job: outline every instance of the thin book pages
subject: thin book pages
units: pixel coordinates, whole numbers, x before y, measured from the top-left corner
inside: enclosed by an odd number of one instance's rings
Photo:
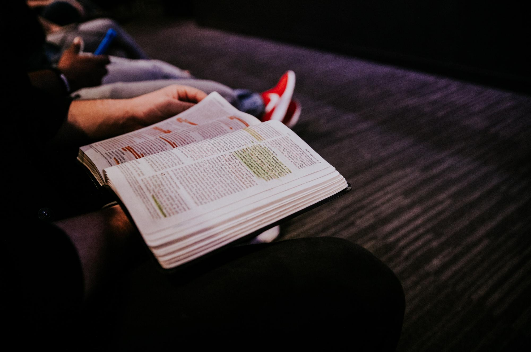
[[[103,167],[94,163],[96,169],[101,168],[101,180],[112,189],[124,204],[148,246],[163,268],[169,269],[191,261],[231,243],[338,193],[347,188],[346,180],[327,162],[291,130],[278,121],[261,122],[251,116],[236,117],[242,114],[218,95],[210,94],[209,98],[171,120],[185,119],[189,122],[188,133],[196,127],[216,121],[216,129],[210,128],[208,133],[219,135],[147,155],[142,154],[156,150],[156,146],[165,146],[158,141],[146,147],[146,139],[154,139],[152,130],[158,127],[166,131],[172,131],[168,121],[162,126],[151,126],[149,131],[138,131],[135,136],[127,136],[128,146],[122,146],[126,139],[111,141],[120,146],[125,154],[120,157],[130,159],[113,166]],[[220,111],[210,116],[206,122],[198,116],[198,111],[216,111]],[[178,137],[165,133],[165,139],[175,141]],[[222,133],[219,125],[228,126],[228,132]],[[89,155],[92,147],[83,147],[85,155]],[[131,151],[135,149],[136,157]]]

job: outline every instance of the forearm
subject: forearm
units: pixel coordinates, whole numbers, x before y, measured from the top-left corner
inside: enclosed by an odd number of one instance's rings
[[[135,128],[136,112],[130,99],[107,99],[103,100],[83,100],[73,101],[68,112],[67,118],[59,130],[55,140],[67,143],[75,142],[80,145],[81,144],[112,137],[127,132],[131,131]]]
[[[65,142],[74,142],[79,145],[92,141],[108,138],[141,128],[178,114],[191,107],[206,97],[205,93],[193,88],[176,85],[172,85],[153,92],[129,99],[81,100],[72,102],[66,119],[56,137],[56,141]]]

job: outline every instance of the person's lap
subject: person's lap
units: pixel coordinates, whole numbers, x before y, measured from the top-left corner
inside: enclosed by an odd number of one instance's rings
[[[92,342],[87,347],[111,347],[116,350],[154,350],[168,346],[188,346],[198,341],[216,343],[220,338],[226,346],[237,341],[243,345],[264,337],[272,344],[286,340],[298,346],[320,342],[340,344],[351,341],[358,351],[392,351],[399,338],[404,311],[404,298],[401,284],[392,271],[368,251],[346,240],[335,238],[308,238],[293,240],[278,240],[269,244],[250,245],[246,244],[237,245],[171,274],[163,272],[152,257],[139,236],[134,243],[140,255],[132,268],[124,272],[103,288],[89,304],[77,330],[84,337],[90,336]],[[75,197],[84,205],[83,198],[94,200],[89,183],[83,192],[69,192],[80,185],[72,181],[71,187],[61,186],[65,197]],[[80,169],[65,169],[65,173],[78,181],[89,177]]]
[[[102,292],[104,304],[99,301],[93,302],[89,324],[95,331],[86,330],[93,336],[105,336],[104,342],[117,350],[143,349],[156,350],[170,346],[181,347],[215,345],[242,347],[249,343],[258,344],[290,343],[299,346],[314,346],[319,343],[331,346],[351,342],[356,350],[392,351],[399,338],[404,309],[404,298],[400,283],[388,267],[362,248],[339,238],[307,238],[297,240],[281,241],[264,245],[243,245],[232,248],[180,273],[166,274],[158,270],[157,266],[152,260],[146,260],[120,278],[106,291]],[[97,327],[92,321],[108,322]]]

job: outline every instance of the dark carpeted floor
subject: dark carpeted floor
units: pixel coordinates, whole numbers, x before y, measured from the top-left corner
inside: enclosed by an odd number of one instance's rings
[[[296,97],[303,105],[301,120],[294,130],[342,173],[353,186],[353,190],[342,198],[290,221],[283,229],[281,240],[301,237],[334,236],[346,238],[367,248],[391,267],[401,280],[406,294],[407,308],[399,351],[514,351],[530,345],[531,324],[531,98],[525,95],[315,50],[198,27],[193,21],[171,21],[148,25],[142,22],[127,23],[126,28],[151,57],[163,60],[189,70],[198,77],[212,79],[233,87],[262,91],[274,85],[283,72],[291,68],[297,75]]]

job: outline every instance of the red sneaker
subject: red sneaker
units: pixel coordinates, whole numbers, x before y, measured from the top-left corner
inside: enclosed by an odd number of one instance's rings
[[[298,121],[301,111],[301,107],[300,103],[296,100],[292,100],[289,105],[285,115],[282,121],[287,127],[292,128]]]
[[[262,93],[261,94],[265,107],[265,112],[261,119],[262,121],[277,120],[282,121],[287,111],[290,104],[295,86],[295,73],[292,71],[287,71],[280,79],[276,86]]]

